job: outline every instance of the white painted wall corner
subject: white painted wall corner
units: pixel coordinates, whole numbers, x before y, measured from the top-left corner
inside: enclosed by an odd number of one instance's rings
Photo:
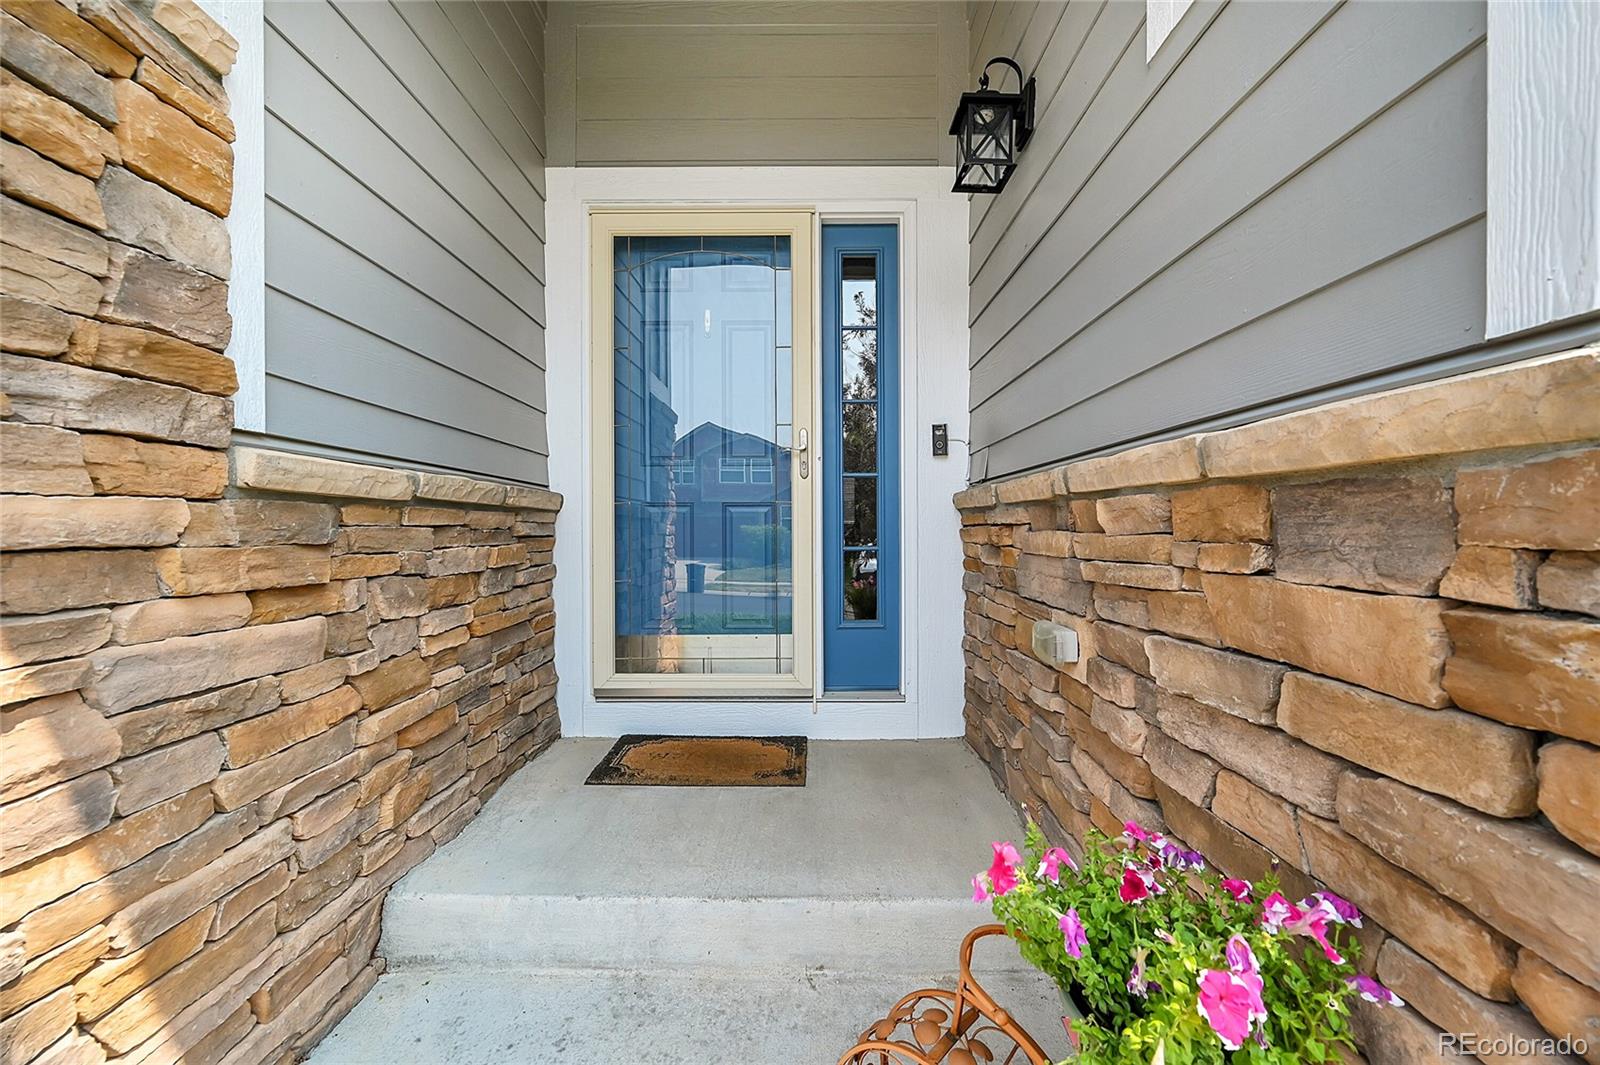
[[[234,324],[226,354],[234,362],[240,388],[233,398],[236,429],[260,432],[266,429],[264,217],[265,213],[264,102],[264,5],[262,0],[200,0],[200,6],[238,40],[239,50],[235,65],[224,80],[235,128],[232,206],[226,222],[233,256],[229,279],[229,310]]]

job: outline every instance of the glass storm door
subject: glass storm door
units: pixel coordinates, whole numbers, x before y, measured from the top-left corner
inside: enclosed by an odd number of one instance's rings
[[[900,687],[899,382],[899,342],[898,237],[895,225],[837,224],[822,227],[822,384],[824,437],[821,470],[823,489],[823,683],[827,691],[895,691]]]
[[[596,452],[601,559],[596,571],[596,689],[603,692],[712,696],[811,690],[810,381],[810,213],[664,213],[615,212],[594,215],[596,319],[596,421],[609,433]]]

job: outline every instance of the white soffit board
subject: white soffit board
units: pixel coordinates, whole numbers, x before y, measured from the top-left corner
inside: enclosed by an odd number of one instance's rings
[[[1600,4],[1585,0],[1549,0],[1537,3],[1494,0],[1488,4],[1487,186],[1487,334],[1490,338],[1526,330],[1600,309]]]

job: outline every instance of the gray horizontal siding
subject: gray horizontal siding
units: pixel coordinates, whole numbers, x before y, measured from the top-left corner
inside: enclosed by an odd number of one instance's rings
[[[946,150],[950,95],[965,63],[960,8],[929,2],[744,2],[686,0],[672,3],[557,3],[551,15],[551,165],[782,164],[934,164]]]
[[[1485,14],[1483,3],[1224,3],[1196,0],[1151,63],[1144,56],[1143,4],[1072,0],[1061,4],[977,4],[970,12],[973,65],[1014,48],[1039,80],[1038,130],[1004,195],[974,198],[970,233],[972,428],[975,474],[994,477],[1146,440],[1370,379],[1392,385],[1396,369],[1425,376],[1430,362],[1483,343]]]
[[[266,435],[290,444],[392,464],[425,466],[542,484],[547,482],[544,321],[543,9],[528,2],[316,2],[267,4],[266,68]]]
[[[305,446],[309,451],[340,456],[366,456],[386,460],[386,464],[463,471],[480,476],[548,485],[547,456],[485,446],[485,439],[461,426],[440,427],[425,433],[418,432],[418,422],[408,415],[327,392],[290,380],[269,376],[266,389],[268,405],[276,405],[284,412],[270,440]],[[360,435],[336,429],[338,423],[356,420],[362,427]]]

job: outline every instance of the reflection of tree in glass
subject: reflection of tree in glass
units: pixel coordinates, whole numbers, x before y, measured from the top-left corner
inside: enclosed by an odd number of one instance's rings
[[[876,404],[850,401],[869,401],[875,399],[878,374],[878,346],[876,329],[876,310],[861,291],[852,295],[857,319],[865,328],[847,331],[844,338],[845,352],[842,397],[845,401],[842,414],[843,432],[843,468],[845,472],[875,472],[877,464],[877,443]]]
[[[857,291],[853,296],[858,326],[862,331],[850,333],[846,340],[848,352],[859,367],[854,373],[848,365],[843,384],[843,399],[871,400],[875,398],[878,362],[877,353],[876,308],[867,301],[865,292]]]
[[[877,447],[876,406],[867,404],[846,404],[843,413],[843,468],[846,473],[875,472]]]
[[[845,520],[844,541],[847,546],[874,546],[877,542],[877,479],[873,477],[847,478],[845,485],[843,515]]]

